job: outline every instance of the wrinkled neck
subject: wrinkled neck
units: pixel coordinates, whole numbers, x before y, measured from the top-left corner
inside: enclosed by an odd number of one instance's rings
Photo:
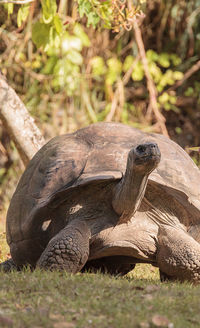
[[[124,176],[115,188],[113,198],[112,204],[114,209],[116,213],[122,217],[124,222],[128,221],[134,214],[140,205],[145,192],[146,187],[148,178],[148,175],[133,168],[129,165],[128,165]]]

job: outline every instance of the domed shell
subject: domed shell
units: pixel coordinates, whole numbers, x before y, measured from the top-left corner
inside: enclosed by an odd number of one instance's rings
[[[39,150],[30,162],[21,178],[11,201],[7,216],[7,240],[9,244],[13,241],[16,241],[31,238],[32,234],[32,229],[37,229],[38,220],[46,220],[50,212],[56,208],[64,195],[71,188],[75,188],[78,186],[102,180],[109,180],[120,179],[124,173],[126,168],[127,155],[130,149],[138,144],[148,141],[152,141],[157,143],[161,152],[161,161],[158,167],[150,175],[148,184],[156,184],[161,186],[177,199],[179,203],[192,213],[193,220],[199,220],[200,206],[200,171],[182,148],[169,139],[161,135],[145,133],[132,127],[117,123],[98,123],[74,132],[76,133],[56,137],[51,140]]]

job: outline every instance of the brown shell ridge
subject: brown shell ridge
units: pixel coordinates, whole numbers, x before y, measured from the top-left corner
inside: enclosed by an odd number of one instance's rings
[[[26,239],[30,234],[32,227],[38,224],[38,215],[46,206],[52,197],[52,191],[54,195],[59,191],[66,188],[66,185],[70,186],[77,180],[84,170],[91,148],[85,140],[77,140],[76,136],[72,135],[67,135],[53,138],[43,147],[39,151],[30,162],[19,183],[13,196],[7,216],[7,228],[8,244],[14,239],[15,240]],[[83,152],[81,157],[79,153],[80,149]],[[17,222],[17,228],[15,222]]]

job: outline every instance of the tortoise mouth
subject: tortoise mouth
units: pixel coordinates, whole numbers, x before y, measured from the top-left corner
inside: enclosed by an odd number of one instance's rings
[[[160,161],[161,155],[159,154],[150,154],[146,155],[135,158],[135,164],[138,165],[149,163],[153,163],[152,162],[156,164],[157,162],[157,165]]]

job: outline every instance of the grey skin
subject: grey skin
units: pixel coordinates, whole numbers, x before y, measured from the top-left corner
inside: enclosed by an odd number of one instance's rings
[[[54,138],[39,151],[30,162],[21,178],[11,201],[7,216],[7,238],[12,258],[1,264],[1,270],[8,271],[14,267],[19,269],[28,264],[35,267],[53,270],[64,270],[74,273],[88,269],[96,269],[122,275],[133,269],[135,264],[140,262],[151,263],[159,267],[162,280],[169,279],[188,280],[194,282],[200,282],[200,187],[196,181],[200,181],[200,172],[190,158],[177,144],[162,136],[154,134],[146,134],[133,128],[118,123],[97,123],[72,134]]]

